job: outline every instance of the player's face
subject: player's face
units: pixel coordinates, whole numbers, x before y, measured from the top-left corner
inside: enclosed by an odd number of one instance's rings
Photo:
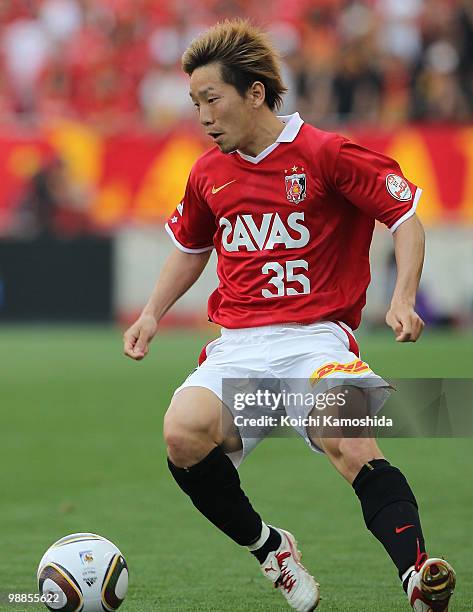
[[[234,86],[225,83],[222,79],[219,65],[214,63],[197,68],[192,74],[190,81],[190,95],[198,111],[200,122],[206,132],[220,148],[222,152],[228,153],[237,149],[244,149],[246,143],[250,140],[254,128],[253,123],[254,117],[250,96],[242,97]]]

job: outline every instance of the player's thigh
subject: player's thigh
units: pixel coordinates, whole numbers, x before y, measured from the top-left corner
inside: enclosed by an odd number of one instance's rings
[[[204,387],[198,386],[188,386],[178,391],[173,397],[164,419],[164,437],[166,441],[178,438],[205,437],[222,446],[226,452],[233,452],[241,449],[242,443],[238,431],[233,422],[233,418],[230,412],[214,392]]]

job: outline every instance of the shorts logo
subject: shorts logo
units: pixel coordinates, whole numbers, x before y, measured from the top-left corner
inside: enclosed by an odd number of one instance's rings
[[[297,173],[298,167],[294,165],[291,169],[292,174],[288,175],[288,170],[285,170],[285,178],[286,196],[288,201],[298,204],[304,200],[306,196],[306,175],[302,166],[301,168],[301,172]]]
[[[365,372],[371,371],[368,365],[359,359],[356,359],[349,363],[330,362],[320,367],[311,375],[310,380],[311,384],[316,384],[318,380],[332,374],[340,372],[350,374],[359,374]]]
[[[386,178],[386,185],[387,189],[391,196],[400,201],[408,201],[412,199],[412,193],[409,185],[406,180],[399,176],[394,174],[388,174]]]

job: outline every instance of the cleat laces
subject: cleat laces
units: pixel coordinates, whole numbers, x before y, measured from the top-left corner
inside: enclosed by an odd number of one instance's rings
[[[281,574],[275,583],[275,588],[281,587],[288,593],[290,593],[294,586],[296,582],[296,580],[292,573],[285,563],[285,559],[291,556],[291,552],[282,552],[276,555],[279,566],[281,570]]]
[[[428,556],[425,552],[421,553],[420,550],[420,546],[419,539],[417,539],[417,557],[416,562],[414,568],[416,572],[419,572],[422,566],[428,558]]]

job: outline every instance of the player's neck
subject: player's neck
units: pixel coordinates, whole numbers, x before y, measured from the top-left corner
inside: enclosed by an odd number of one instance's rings
[[[269,146],[276,142],[284,127],[284,123],[273,114],[269,109],[265,109],[257,121],[249,139],[245,144],[239,147],[239,151],[244,154],[249,156],[256,157]]]

